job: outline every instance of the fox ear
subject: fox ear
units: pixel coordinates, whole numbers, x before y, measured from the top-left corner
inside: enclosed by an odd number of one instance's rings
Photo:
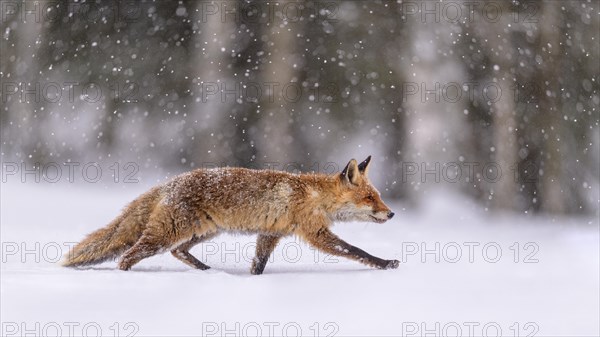
[[[355,185],[358,185],[359,181],[359,171],[358,167],[357,162],[355,159],[351,159],[344,169],[341,173],[341,177],[343,181],[348,182]]]
[[[368,171],[370,162],[371,160],[371,156],[368,156],[365,160],[358,165],[358,168],[359,172],[365,176],[367,176]]]

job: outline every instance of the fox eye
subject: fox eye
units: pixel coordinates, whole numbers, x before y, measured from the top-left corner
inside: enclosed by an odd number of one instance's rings
[[[372,195],[368,195],[367,198],[367,200],[371,201],[369,202],[374,202],[375,200],[375,199]]]

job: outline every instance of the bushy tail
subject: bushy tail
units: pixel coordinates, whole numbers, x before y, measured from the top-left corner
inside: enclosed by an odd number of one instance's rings
[[[63,266],[70,267],[76,267],[96,264],[119,257],[121,254],[134,245],[141,235],[145,225],[155,204],[157,191],[152,190],[137,199],[127,206],[123,213],[114,220],[107,226],[92,233],[74,247],[68,254],[63,262]]]

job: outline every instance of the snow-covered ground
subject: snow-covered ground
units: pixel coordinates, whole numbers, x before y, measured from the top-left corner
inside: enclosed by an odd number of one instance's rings
[[[128,272],[116,271],[116,261],[83,270],[66,269],[58,264],[59,257],[86,234],[108,223],[126,203],[144,190],[139,186],[121,185],[3,184],[1,198],[1,230],[2,250],[1,281],[1,335],[93,335],[124,336],[173,335],[254,336],[284,335],[291,336],[404,335],[408,336],[443,335],[473,336],[501,334],[507,336],[599,336],[599,223],[594,217],[551,218],[485,212],[478,206],[459,196],[441,193],[424,201],[415,209],[405,204],[389,202],[398,216],[383,225],[359,223],[337,224],[333,230],[347,241],[377,256],[402,260],[399,269],[383,271],[370,269],[355,262],[323,255],[290,238],[279,245],[262,276],[249,275],[250,260],[253,255],[253,236],[221,236],[193,249],[192,253],[212,267],[209,271],[192,270],[168,254],[146,259]]]

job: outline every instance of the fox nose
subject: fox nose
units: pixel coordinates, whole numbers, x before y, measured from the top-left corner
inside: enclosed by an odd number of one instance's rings
[[[395,213],[390,211],[387,216],[389,220],[390,219],[395,215]]]

